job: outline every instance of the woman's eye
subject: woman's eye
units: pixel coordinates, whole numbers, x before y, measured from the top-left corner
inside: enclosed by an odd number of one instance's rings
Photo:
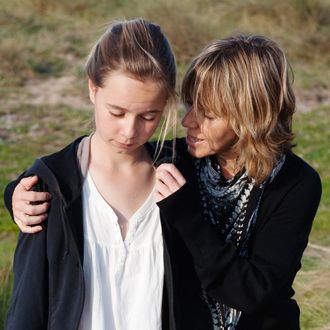
[[[185,107],[187,111],[191,109],[193,104],[192,101],[186,101],[184,104]]]
[[[214,120],[215,118],[213,115],[207,114],[205,112],[204,117],[209,120]]]

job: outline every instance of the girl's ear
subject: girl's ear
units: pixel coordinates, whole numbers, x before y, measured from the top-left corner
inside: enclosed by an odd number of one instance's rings
[[[97,88],[91,80],[92,79],[88,79],[89,96],[92,103],[94,104],[95,102],[95,96],[97,89]]]

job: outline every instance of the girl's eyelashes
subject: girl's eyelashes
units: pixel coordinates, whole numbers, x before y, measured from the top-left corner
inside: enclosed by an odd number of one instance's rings
[[[156,119],[156,116],[152,115],[143,115],[140,117],[144,120],[148,121],[152,121]]]
[[[110,111],[109,110],[109,114],[114,117],[123,117],[124,115],[124,113],[114,113]]]
[[[150,115],[146,114],[148,115],[141,115],[140,118],[146,121],[152,121],[156,119],[156,116],[154,115],[148,114]],[[125,113],[116,113],[109,111],[109,114],[114,117],[119,118],[123,118],[125,115]]]

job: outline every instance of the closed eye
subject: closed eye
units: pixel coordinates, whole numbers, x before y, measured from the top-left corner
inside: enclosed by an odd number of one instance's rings
[[[124,113],[116,113],[109,111],[109,113],[111,116],[119,118],[124,116]]]
[[[190,108],[191,108],[193,104],[191,100],[188,100],[184,102],[184,107],[187,109],[185,110],[190,110]]]
[[[152,121],[156,119],[157,117],[154,115],[142,115],[141,118],[146,121]]]
[[[216,117],[210,115],[204,114],[204,117],[209,120],[214,120]]]

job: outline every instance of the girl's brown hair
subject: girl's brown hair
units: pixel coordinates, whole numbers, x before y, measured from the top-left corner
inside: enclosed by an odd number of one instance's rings
[[[94,46],[89,55],[85,66],[87,75],[96,87],[103,87],[106,76],[113,71],[120,71],[134,78],[142,81],[151,80],[159,83],[167,92],[168,97],[165,112],[165,116],[159,137],[163,143],[169,126],[173,126],[173,131],[175,134],[176,118],[176,95],[175,91],[176,79],[176,66],[174,54],[167,39],[158,25],[146,21],[141,18],[130,20],[116,21],[109,25],[107,29]]]
[[[295,109],[295,97],[288,76],[288,63],[282,50],[274,41],[262,36],[252,36],[241,35],[211,42],[192,62],[184,78],[182,86],[182,96],[183,102],[191,102],[197,114],[209,113],[226,118],[238,137],[237,142],[234,147],[238,156],[237,161],[238,168],[245,168],[250,178],[260,183],[269,175],[280,154],[290,151],[292,147],[293,134],[291,130],[292,116]]]

